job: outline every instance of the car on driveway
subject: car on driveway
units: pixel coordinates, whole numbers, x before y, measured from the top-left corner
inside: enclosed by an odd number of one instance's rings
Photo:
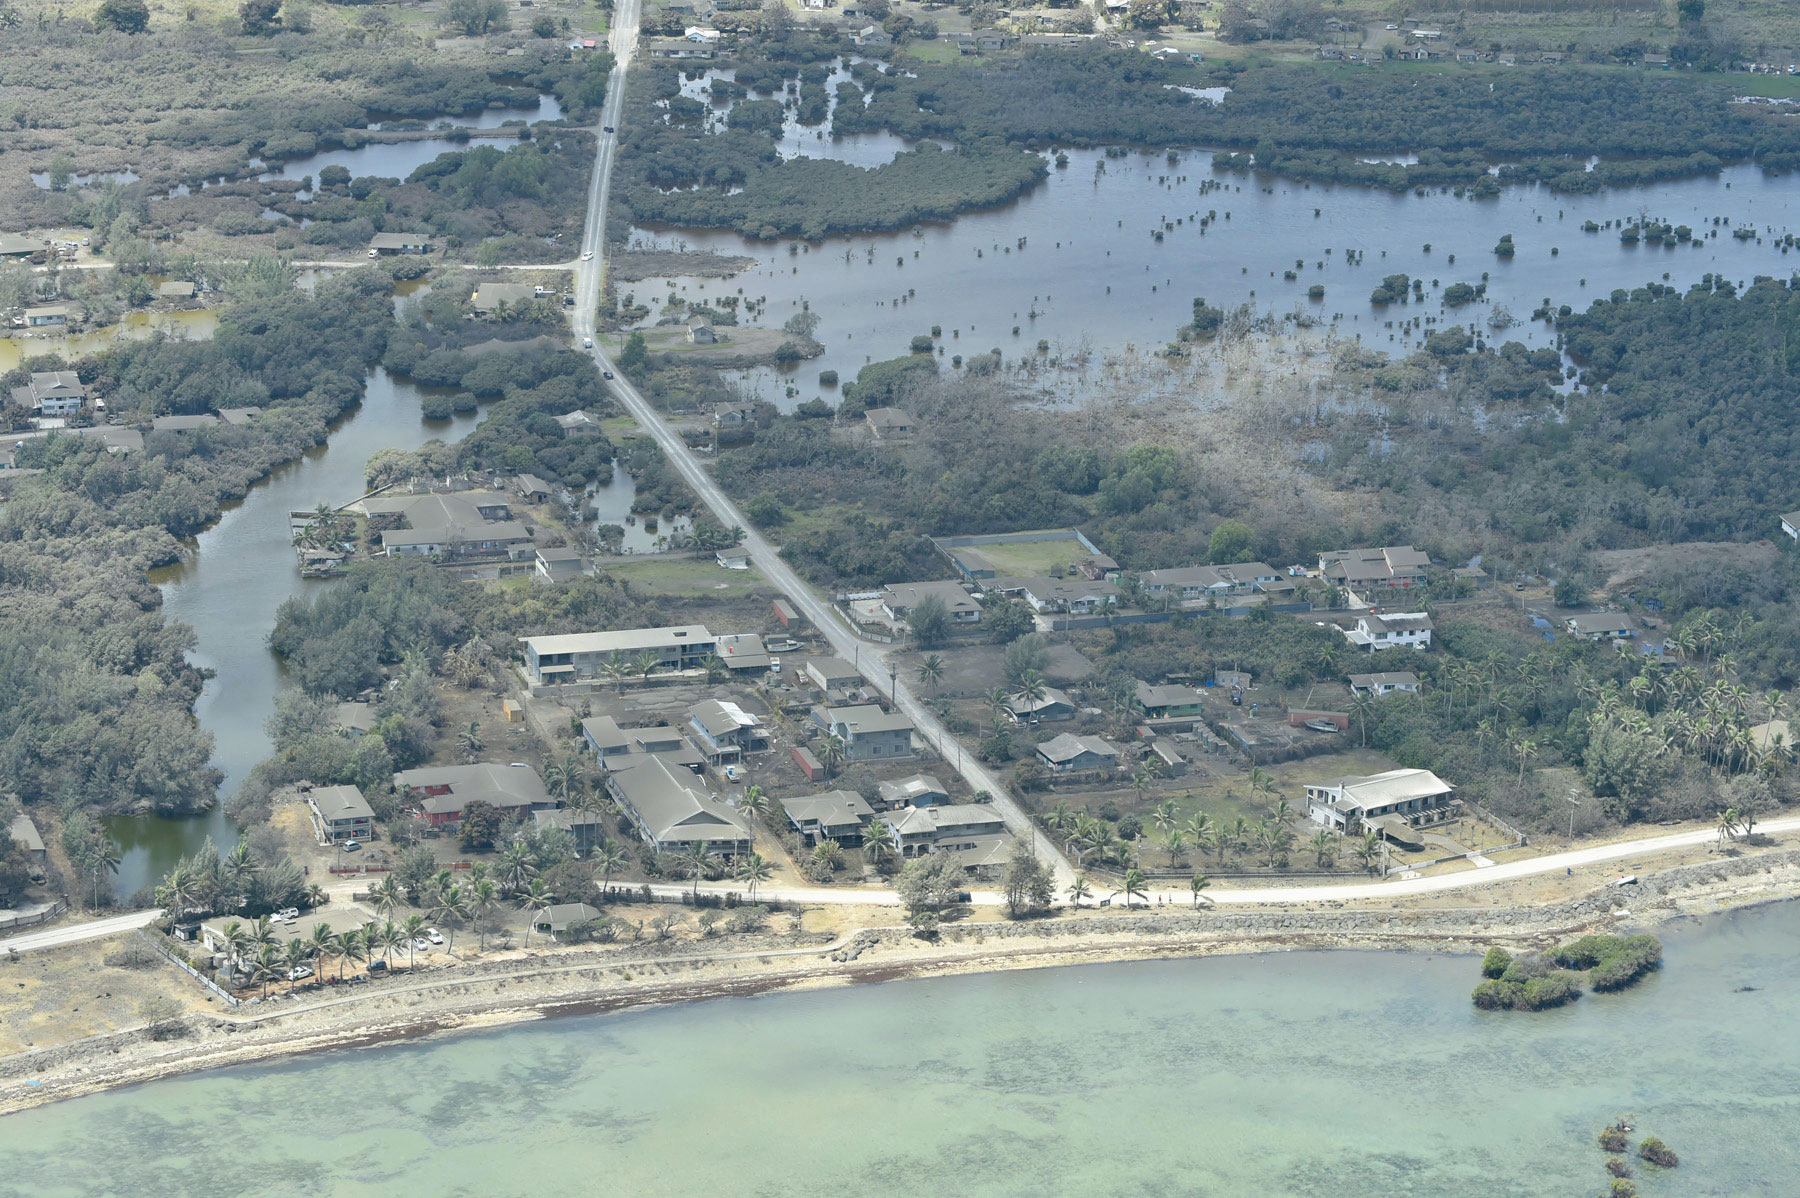
[[[440,945],[446,943],[444,938],[435,927],[426,929],[426,936],[430,943]]]
[[[414,950],[424,951],[430,949],[430,943],[422,937],[415,937],[411,943]]]
[[[353,852],[360,851],[361,847],[361,842],[353,839],[342,842],[340,845],[341,850],[345,852]]]

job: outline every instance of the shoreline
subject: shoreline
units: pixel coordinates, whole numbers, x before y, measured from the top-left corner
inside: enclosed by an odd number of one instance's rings
[[[408,984],[241,1016],[208,1015],[187,1019],[182,1036],[153,1041],[137,1027],[0,1058],[0,1115],[188,1073],[512,1026],[543,1019],[620,1013],[718,999],[913,979],[1142,960],[1325,950],[1479,953],[1496,943],[1527,947],[1606,927],[1654,928],[1685,918],[1800,898],[1800,850],[1788,849],[1659,871],[1626,892],[1604,885],[1569,900],[1532,907],[1440,908],[1397,906],[1232,913],[1213,908],[1142,910],[1127,914],[1091,913],[1015,922],[948,924],[935,942],[920,941],[905,927],[864,928],[798,945],[792,937],[768,936],[759,947],[725,941],[712,953],[577,950],[459,967]]]

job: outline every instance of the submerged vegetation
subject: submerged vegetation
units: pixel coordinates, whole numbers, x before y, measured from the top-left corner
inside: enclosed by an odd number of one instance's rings
[[[1661,964],[1662,944],[1655,936],[1590,935],[1546,953],[1514,957],[1499,948],[1490,949],[1481,966],[1484,979],[1473,991],[1474,1005],[1484,1010],[1544,1010],[1579,998],[1583,982],[1596,992],[1616,991],[1630,986]]]

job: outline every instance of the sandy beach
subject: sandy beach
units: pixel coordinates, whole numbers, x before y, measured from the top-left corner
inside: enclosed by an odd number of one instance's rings
[[[1495,943],[1533,948],[1576,933],[1607,928],[1647,929],[1680,917],[1800,896],[1800,849],[1779,849],[1645,872],[1629,887],[1583,878],[1570,880],[1581,889],[1558,901],[1532,903],[1493,896],[1481,906],[1320,904],[1250,912],[1165,907],[1129,912],[1087,910],[1034,921],[947,923],[936,940],[921,940],[904,926],[864,927],[835,934],[808,932],[539,950],[422,971],[356,990],[252,1004],[230,1013],[208,1009],[184,1018],[179,1035],[158,1041],[131,1027],[0,1058],[0,1114],[199,1070],[421,1037],[459,1033],[554,1016],[602,1013],[803,988],[874,983],[900,979],[1165,957],[1329,949],[1476,953]]]

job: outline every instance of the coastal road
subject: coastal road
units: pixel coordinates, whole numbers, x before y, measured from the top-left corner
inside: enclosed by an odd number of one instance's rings
[[[162,914],[161,909],[149,909],[44,931],[26,933],[0,939],[0,952],[19,952],[56,947],[109,936],[147,926]]]
[[[886,651],[862,643],[840,621],[836,613],[779,556],[705,470],[696,455],[597,345],[591,352],[602,370],[614,372],[613,393],[641,427],[654,437],[663,452],[722,527],[742,527],[746,533],[743,545],[753,563],[827,639],[836,653],[856,665],[867,681],[912,721],[920,736],[935,746],[949,768],[955,768],[974,792],[986,792],[1013,835],[1031,842],[1038,857],[1054,869],[1059,894],[1073,881],[1075,870],[1049,838],[1041,834],[999,777],[960,748],[940,721],[900,681]],[[595,338],[595,313],[600,293],[611,173],[617,151],[617,136],[600,131],[583,235],[583,260],[576,266],[576,337]],[[619,127],[627,73],[634,52],[641,0],[620,0],[615,7],[612,47],[616,62],[603,109],[602,126]]]

